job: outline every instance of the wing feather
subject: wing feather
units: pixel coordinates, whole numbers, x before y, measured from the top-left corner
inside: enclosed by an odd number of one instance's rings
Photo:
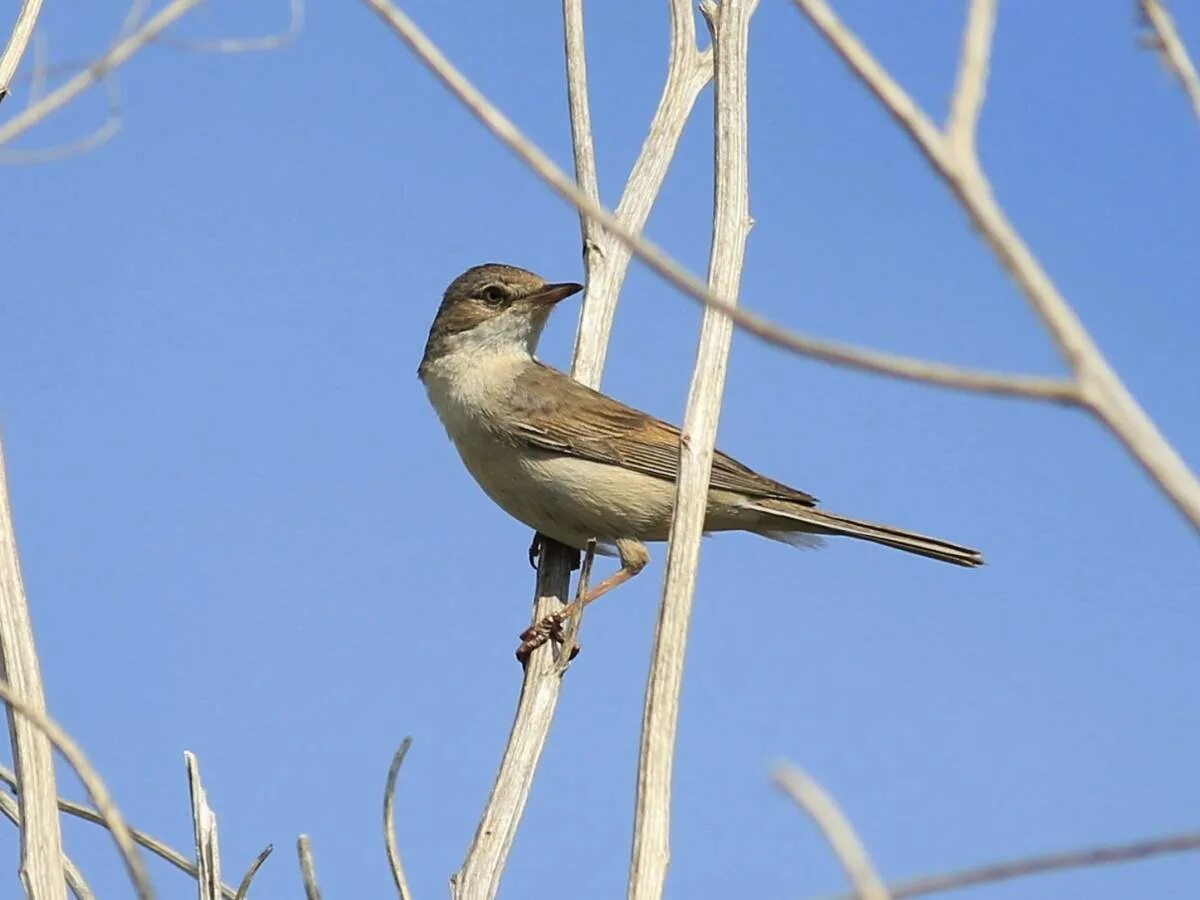
[[[527,446],[627,468],[673,482],[678,477],[679,429],[593,390],[554,369],[539,363],[518,379],[514,401],[522,416],[515,437]],[[816,505],[815,497],[760,475],[721,451],[715,451],[709,487],[759,497],[770,497],[810,506]],[[571,428],[563,428],[569,411]]]

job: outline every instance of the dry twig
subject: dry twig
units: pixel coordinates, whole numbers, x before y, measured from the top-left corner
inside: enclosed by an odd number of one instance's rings
[[[300,835],[297,842],[297,851],[307,900],[321,900],[322,895],[317,882],[314,862],[311,850],[311,841],[307,835]]]
[[[861,841],[847,818],[827,792],[811,777],[793,766],[781,764],[773,774],[774,783],[782,790],[809,816],[822,832],[854,888],[856,900],[888,900],[892,895],[879,877]]]
[[[983,97],[996,0],[971,0],[949,130],[942,132],[839,18],[825,0],[794,0],[829,44],[902,127],[950,189],[974,225],[1042,321],[1074,375],[1073,396],[1066,398],[1093,413],[1120,441],[1178,509],[1200,532],[1200,482],[1155,426],[1113,370],[1073,310],[997,203],[988,179],[974,151],[974,137],[963,138],[964,129],[974,131]]]
[[[197,868],[187,856],[147,833],[131,827],[129,831],[134,842],[193,878],[197,877]],[[107,828],[108,824],[98,811],[85,805],[59,797],[57,803],[61,811],[94,824]],[[16,774],[0,765],[0,780],[15,791],[17,787]],[[237,900],[239,892],[227,885],[222,885],[222,894],[225,900]],[[248,874],[252,875],[270,854],[272,848],[268,847],[261,853]]]
[[[184,755],[189,785],[197,866],[198,900],[221,900],[220,863],[216,816],[210,807],[201,780],[196,755],[187,750]]]
[[[8,42],[0,58],[0,104],[9,93],[10,85],[33,35],[42,4],[42,0],[24,0],[18,15]]]
[[[713,307],[705,310],[680,442],[680,460],[663,591],[644,706],[628,896],[632,900],[656,900],[663,895],[670,853],[671,783],[685,652],[698,569],[701,537],[707,508],[710,473],[734,322]],[[743,269],[745,248],[751,225],[749,209],[747,94],[749,25],[758,0],[725,0],[700,4],[711,35],[714,58],[715,174],[713,237],[709,265],[709,290],[729,304],[736,303]]]
[[[67,885],[77,900],[95,900],[94,895],[87,884],[78,868],[69,857],[64,853],[62,862]],[[11,796],[6,793],[0,792],[0,813],[10,820],[17,828],[21,829],[21,819],[18,804]]]
[[[4,697],[10,701],[7,717],[16,775],[20,785],[19,805],[22,823],[20,875],[27,894],[49,900],[65,900],[66,884],[63,869],[64,852],[57,806],[57,791],[51,746],[55,736],[42,726],[47,722],[45,699],[31,618],[23,584],[7,487],[3,447],[0,443],[0,678],[5,682]]]
[[[1200,833],[1174,835],[1126,844],[1095,847],[995,863],[954,872],[916,878],[896,883],[889,887],[890,895],[896,899],[926,895],[1067,869],[1131,862],[1168,854],[1200,851]],[[853,896],[845,895],[836,900],[854,900]]]
[[[147,44],[155,39],[167,28],[203,0],[173,0],[132,34],[119,40],[100,58],[39,101],[0,125],[0,145],[9,142],[52,114],[92,86],[107,74],[122,65]]]
[[[412,743],[410,736],[403,739],[390,764],[386,779],[383,809],[383,817],[385,845],[389,864],[400,900],[412,900],[412,894],[408,885],[396,837],[394,815],[395,792],[398,775],[407,753]]]
[[[18,694],[8,682],[0,681],[0,700],[44,734],[60,752],[77,774],[117,845],[129,876],[134,885],[139,900],[148,900],[153,894],[145,869],[128,828],[100,776],[82,750],[66,732],[40,709]],[[61,864],[61,858],[55,862]]]
[[[1196,116],[1200,119],[1200,77],[1175,27],[1173,19],[1162,0],[1139,0],[1139,6],[1145,21],[1153,29],[1155,45],[1165,63],[1179,81],[1189,98]]]

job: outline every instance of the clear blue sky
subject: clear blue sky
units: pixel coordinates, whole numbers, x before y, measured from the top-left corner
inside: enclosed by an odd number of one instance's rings
[[[326,897],[391,896],[378,819],[386,764],[403,735],[416,738],[399,790],[400,839],[419,898],[441,896],[469,841],[506,737],[521,674],[511,654],[529,613],[528,531],[492,506],[461,467],[414,373],[443,286],[464,267],[493,259],[524,265],[560,281],[581,277],[577,218],[461,110],[362,5],[316,3],[299,43],[273,54],[221,58],[152,47],[121,72],[125,129],[103,149],[61,164],[3,169],[0,411],[25,574],[53,713],[87,748],[132,822],[183,849],[190,841],[182,751],[196,750],[218,816],[229,881],[266,842],[277,846],[253,893],[261,899],[300,895],[293,840],[309,832]],[[767,783],[770,764],[785,757],[810,770],[842,803],[888,877],[1198,827],[1200,551],[1195,534],[1102,429],[1079,413],[886,381],[798,359],[739,335],[735,341],[719,444],[751,465],[819,496],[829,509],[927,531],[984,548],[990,565],[973,572],[843,541],[812,554],[738,534],[705,543],[687,671],[677,770],[670,897],[806,897],[842,889],[842,876],[813,827]],[[1200,129],[1177,85],[1136,41],[1132,2],[1097,5],[1004,3],[980,142],[1001,202],[1152,416],[1193,466],[1199,462]],[[752,231],[744,282],[745,305],[808,332],[965,364],[1050,374],[1062,368],[1033,316],[922,160],[788,2],[763,0],[751,33]],[[504,886],[505,897],[550,897],[565,878],[576,898],[620,897],[625,882],[642,695],[665,548],[648,571],[591,613]],[[472,78],[565,167],[570,163],[557,8],[535,2],[459,4],[422,0],[405,6]],[[666,59],[665,3],[589,4],[592,96],[603,197],[614,204],[656,102]],[[623,293],[605,389],[668,420],[681,418],[700,316],[691,303],[636,266]],[[839,0],[845,18],[938,118],[952,85],[962,5],[921,0],[896,8]],[[709,237],[711,104],[703,98],[648,231],[695,270],[704,271]],[[1195,856],[1016,882],[971,897],[1192,898],[1200,867]],[[54,59],[87,58],[118,26],[121,10],[49,4],[43,19]],[[244,12],[229,2],[205,5],[174,33],[196,38],[268,32],[286,18],[283,1]],[[91,825],[68,825],[69,846],[102,898],[126,895],[109,841]],[[104,112],[97,92],[23,142],[50,143],[91,128]],[[566,304],[545,335],[543,358],[567,363],[577,307]],[[184,878],[154,863],[163,897],[191,896]],[[1200,52],[1200,14],[1177,2],[1182,35]],[[0,871],[15,871],[16,837],[0,829]]]

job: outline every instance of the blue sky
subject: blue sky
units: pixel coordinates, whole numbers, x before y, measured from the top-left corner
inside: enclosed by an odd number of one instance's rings
[[[121,72],[125,128],[104,148],[61,164],[3,169],[5,293],[0,308],[0,412],[24,571],[53,713],[89,751],[131,821],[182,849],[191,843],[182,751],[195,750],[219,818],[228,881],[269,841],[277,851],[257,880],[257,898],[298,896],[294,838],[309,832],[327,897],[390,896],[378,816],[386,764],[403,735],[415,736],[399,791],[400,839],[417,896],[438,896],[462,858],[498,762],[520,681],[512,650],[529,613],[528,531],[492,506],[461,467],[414,373],[443,286],[469,264],[506,260],[563,281],[581,277],[577,218],[460,109],[362,5],[314,4],[299,42],[274,54],[221,57],[150,48]],[[769,766],[782,757],[804,766],[842,802],[885,875],[895,878],[1014,856],[1197,828],[1199,557],[1195,534],[1100,426],[1077,412],[896,383],[804,361],[739,335],[735,338],[719,444],[754,467],[817,495],[828,508],[981,546],[990,565],[972,572],[841,540],[814,554],[738,534],[705,542],[687,667],[677,768],[670,897],[817,896],[845,885],[814,827],[768,785]],[[1196,211],[1200,206],[1200,131],[1178,86],[1136,42],[1132,4],[1003,4],[979,144],[999,199],[1130,387],[1187,460],[1200,461]],[[1032,314],[915,151],[788,2],[763,0],[751,33],[752,231],[742,289],[745,306],[809,333],[970,365],[1053,374],[1062,367]],[[620,896],[626,876],[641,702],[665,547],[644,574],[591,612],[502,892],[508,897],[547,897],[568,876],[578,898]],[[450,4],[416,0],[407,9],[479,85],[565,168],[571,163],[557,11],[536,2]],[[665,64],[666,4],[604,3],[586,11],[602,196],[614,204],[657,100]],[[622,296],[604,388],[671,421],[681,418],[700,316],[694,306],[636,264]],[[962,5],[915,0],[900,8],[840,0],[838,10],[937,119],[953,80]],[[647,231],[697,272],[706,267],[711,193],[711,95],[703,96]],[[1039,878],[973,891],[976,898],[1191,896],[1200,871],[1195,856]],[[123,12],[47,4],[42,24],[55,60],[98,54]],[[263,33],[284,21],[286,5],[211,2],[173,32],[194,38]],[[122,896],[123,876],[103,833],[72,822],[68,846],[101,897]],[[49,144],[93,127],[104,114],[97,92],[22,143]],[[565,303],[543,339],[543,359],[566,366],[577,308]],[[183,876],[153,864],[163,897],[191,895]],[[1181,34],[1200,53],[1200,15],[1177,2]],[[0,830],[0,869],[15,871],[16,837]]]

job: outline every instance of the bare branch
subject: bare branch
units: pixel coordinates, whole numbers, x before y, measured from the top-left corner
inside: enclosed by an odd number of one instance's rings
[[[553,718],[571,648],[550,646],[535,651],[526,667],[520,700],[493,790],[462,869],[452,880],[455,897],[494,897]],[[671,0],[672,34],[667,80],[648,136],[625,189],[618,214],[621,223],[640,231],[665,176],[666,168],[701,87],[708,81],[708,55],[696,53],[693,24],[687,0]],[[581,216],[588,276],[571,372],[576,379],[595,387],[599,385],[616,303],[630,255],[612,234],[588,226],[594,220]],[[535,624],[560,609],[570,590],[570,571],[575,552],[547,540],[542,547],[533,619]],[[585,172],[590,148],[580,146],[591,132],[585,124],[587,95],[581,82],[569,88],[576,153]],[[569,78],[578,79],[585,68],[582,59],[584,48],[581,21],[566,20]],[[388,21],[407,22],[406,18],[386,2],[370,3]],[[564,174],[560,173],[572,190],[587,198]],[[577,636],[578,623],[570,630],[572,644]]]
[[[150,835],[135,828],[130,828],[129,832],[134,842],[193,878],[197,877],[197,869],[192,860],[182,853]],[[60,810],[73,816],[108,829],[108,824],[98,811],[85,805],[59,797],[57,803]],[[13,790],[18,789],[15,774],[10,770],[0,765],[0,780]],[[227,885],[222,885],[222,893],[225,900],[237,900],[237,892]],[[263,861],[272,849],[268,847],[260,856]]]
[[[952,98],[949,118],[946,127],[947,138],[957,154],[966,158],[973,158],[977,156],[976,145],[979,116],[985,99],[988,70],[996,13],[997,0],[971,0],[963,40],[956,87]]]
[[[534,775],[552,723],[560,692],[561,676],[553,655],[552,641],[532,652],[526,665],[520,698],[493,788],[462,867],[451,879],[453,897],[457,900],[474,900],[494,898],[527,802]],[[569,583],[573,551],[547,540],[543,544],[538,573],[534,618],[536,622],[564,606]]]
[[[707,508],[710,473],[734,322],[713,307],[705,311],[680,442],[680,459],[663,592],[645,698],[637,786],[632,856],[627,896],[632,900],[656,900],[663,896],[670,853],[671,782],[685,654],[699,561],[701,539]],[[714,132],[716,136],[713,238],[709,266],[710,292],[733,303],[738,295],[751,221],[749,210],[747,92],[749,25],[758,0],[725,0],[719,5],[705,1],[700,6],[711,33],[715,72]]]
[[[293,43],[303,30],[305,22],[305,0],[289,0],[290,13],[289,24],[285,31],[259,37],[243,38],[224,38],[212,40],[191,40],[175,38],[168,35],[159,39],[159,43],[178,49],[193,52],[228,54],[271,51]]]
[[[1092,412],[1122,443],[1178,510],[1200,531],[1200,482],[1128,391],[1058,289],[995,200],[991,185],[974,156],[964,156],[930,121],[834,13],[825,0],[794,0],[835,50],[908,133],[950,189],[974,225],[1037,314],[1075,376],[1077,395],[1071,399]],[[970,32],[987,32],[987,12],[976,9],[968,19],[966,45],[971,43]]]
[[[40,726],[46,721],[46,703],[30,613],[24,589],[8,492],[3,447],[0,443],[0,677],[5,683],[5,697],[10,693],[14,701],[6,711],[16,773],[20,786],[19,803],[22,822],[20,874],[27,893],[33,897],[66,900],[66,884],[63,869],[64,851],[56,802],[57,790],[51,746],[55,736]]]
[[[8,94],[12,80],[33,35],[42,4],[42,0],[24,0],[8,42],[0,58],[0,104]]]
[[[105,86],[108,97],[108,114],[104,122],[90,133],[80,138],[64,143],[47,147],[31,149],[0,149],[0,165],[22,165],[55,162],[92,151],[111,140],[121,130],[123,119],[122,100],[116,72],[108,72],[101,80]]]
[[[62,862],[67,885],[77,900],[95,900],[94,895],[87,884],[78,868],[68,856],[64,854]],[[21,829],[21,819],[17,802],[7,793],[0,792],[0,813],[10,820],[17,828]]]
[[[408,17],[387,0],[365,0],[396,33],[481,122],[563,198],[592,217],[664,279],[706,306],[720,309],[742,329],[775,346],[830,363],[892,377],[970,391],[1083,405],[1079,391],[1069,382],[1058,379],[978,371],[814,338],[779,327],[762,316],[737,307],[711,293],[704,284],[649,240],[642,238],[608,211],[579,191],[570,178],[530,141],[466,79]],[[936,139],[938,129],[928,124]]]
[[[640,235],[660,191],[680,137],[700,92],[712,78],[712,52],[697,50],[692,4],[687,0],[669,0],[671,38],[666,80],[645,140],[631,171],[615,213],[616,219],[634,235]],[[589,235],[596,243],[592,253],[585,251],[587,287],[579,318],[572,377],[594,388],[599,387],[619,295],[633,253],[619,235],[594,229]],[[588,196],[600,208],[598,196]],[[586,222],[598,221],[585,215]]]
[[[317,882],[314,862],[312,856],[310,838],[306,835],[300,835],[297,842],[297,849],[307,900],[321,900],[322,895]]]
[[[892,897],[897,899],[931,894],[1068,869],[1131,862],[1168,854],[1200,851],[1200,833],[1193,832],[1146,840],[1127,844],[1102,846],[996,863],[955,872],[916,878],[896,883],[889,887]],[[854,900],[853,895],[843,895],[836,900]]]
[[[599,203],[599,190],[587,84],[586,46],[584,36],[583,0],[563,0],[564,41],[569,114],[574,154],[576,180],[580,190]],[[587,289],[593,291],[593,271],[602,259],[598,229],[585,213],[580,212],[580,221]]]
[[[188,777],[197,865],[198,900],[220,900],[221,892],[220,863],[216,816],[208,805],[206,793],[202,785],[196,755],[186,750],[184,756]]]
[[[1153,30],[1157,49],[1167,66],[1175,75],[1183,87],[1191,102],[1196,116],[1200,119],[1200,79],[1185,46],[1179,36],[1171,16],[1162,0],[1139,0],[1139,6],[1146,22]]]
[[[242,879],[236,892],[233,896],[233,900],[244,900],[248,895],[251,884],[257,873],[273,851],[273,845],[269,845],[259,853],[250,865]],[[228,887],[222,886],[222,897],[227,896]]]
[[[28,107],[0,126],[0,145],[9,142],[52,114],[92,86],[105,75],[125,63],[136,53],[203,0],[173,0],[132,34],[116,42],[106,54],[35,104]]]
[[[862,843],[848,820],[834,801],[815,780],[794,766],[780,765],[773,774],[773,780],[816,824],[830,845],[854,888],[856,900],[888,900],[892,895],[879,877]]]
[[[385,845],[389,864],[400,900],[412,900],[412,894],[406,879],[395,831],[394,812],[395,792],[398,775],[407,753],[412,743],[410,736],[403,739],[390,764],[386,779],[383,810]]]
[[[60,752],[77,774],[117,845],[139,900],[149,900],[153,894],[144,866],[125,821],[113,801],[103,781],[82,750],[66,732],[42,711],[25,698],[17,694],[12,685],[6,681],[0,681],[0,699],[45,735]],[[18,785],[23,784],[18,770]],[[19,799],[25,799],[22,791]]]

